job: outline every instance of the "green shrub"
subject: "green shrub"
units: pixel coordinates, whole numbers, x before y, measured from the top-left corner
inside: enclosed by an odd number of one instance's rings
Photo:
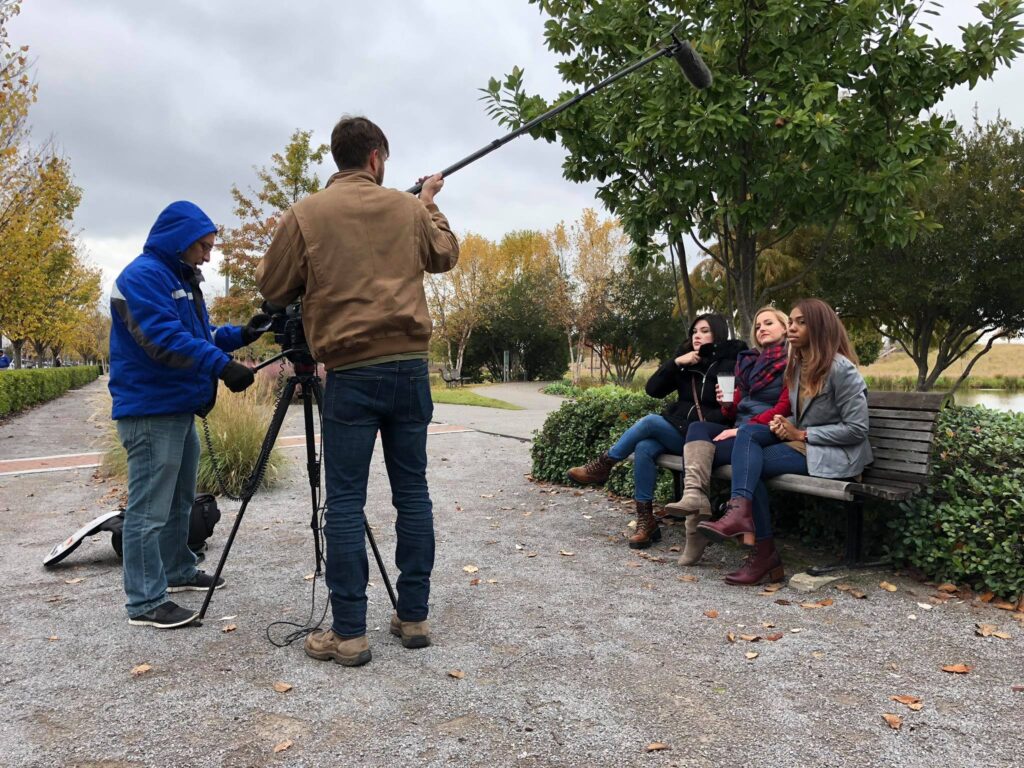
[[[900,513],[891,522],[890,553],[895,561],[913,565],[932,579],[970,585],[975,590],[987,589],[1007,598],[1024,594],[1024,461],[1024,415],[991,410],[980,407],[944,409],[938,423],[931,484],[925,492],[900,506]]]
[[[575,386],[565,380],[560,380],[552,383],[543,388],[542,392],[546,394],[564,397],[573,398],[577,397],[584,391],[581,387]]]
[[[11,370],[0,371],[0,416],[12,414],[25,408],[55,399],[70,389],[82,386],[95,380],[100,374],[100,368],[96,366],[72,366],[58,368]]]
[[[531,451],[533,476],[540,480],[565,483],[567,470],[573,466],[581,465],[609,448],[625,430],[645,415],[661,412],[665,402],[619,387],[610,385],[582,391],[576,399],[567,401],[556,411],[549,415],[534,441]],[[631,497],[633,493],[632,463],[624,462],[614,468],[606,488],[619,496]],[[671,472],[660,470],[655,495],[656,500],[669,500],[672,495]]]

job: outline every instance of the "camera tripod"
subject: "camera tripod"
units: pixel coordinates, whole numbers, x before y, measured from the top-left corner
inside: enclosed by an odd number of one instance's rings
[[[288,407],[295,392],[299,391],[303,406],[307,465],[312,507],[310,525],[313,533],[315,562],[315,578],[322,573],[323,554],[321,546],[319,520],[320,461],[315,446],[313,403],[322,417],[323,388],[315,363],[308,355],[290,351],[276,356],[257,367],[257,370],[283,357],[288,357],[293,363],[293,374],[289,377],[277,403],[256,464],[245,484],[240,498],[241,504],[224,547],[214,575],[213,582],[207,592],[198,617],[200,621],[204,618],[247,507],[260,484],[272,451],[286,416]],[[364,528],[393,607],[397,608],[397,600],[370,526],[364,515]]]

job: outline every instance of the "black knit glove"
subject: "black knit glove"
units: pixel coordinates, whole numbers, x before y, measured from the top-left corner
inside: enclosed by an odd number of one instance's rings
[[[266,314],[260,313],[253,316],[245,326],[241,330],[241,337],[244,345],[249,345],[258,339],[271,328],[271,317]]]
[[[221,373],[219,378],[224,382],[231,391],[237,393],[243,391],[254,383],[255,377],[253,370],[242,364],[232,360],[224,368]]]

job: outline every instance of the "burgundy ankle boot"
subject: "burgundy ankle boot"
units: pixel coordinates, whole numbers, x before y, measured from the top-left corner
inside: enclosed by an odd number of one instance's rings
[[[772,537],[756,541],[753,548],[738,571],[728,574],[724,578],[726,583],[734,585],[754,585],[766,582],[778,582],[784,578],[784,570],[782,561],[776,549]]]
[[[752,515],[752,501],[741,497],[734,497],[728,502],[725,515],[716,522],[704,521],[698,524],[698,530],[711,539],[717,541],[722,541],[732,538],[739,540],[744,546],[754,546],[754,525]]]

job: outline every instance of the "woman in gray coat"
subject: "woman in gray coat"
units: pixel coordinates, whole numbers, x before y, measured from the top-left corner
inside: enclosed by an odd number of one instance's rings
[[[734,538],[754,547],[742,568],[725,576],[726,583],[747,585],[783,579],[783,565],[773,543],[767,491],[762,480],[784,474],[798,474],[837,479],[856,478],[873,459],[868,439],[868,408],[865,382],[857,370],[857,359],[841,321],[829,304],[814,298],[799,301],[790,313],[787,331],[790,353],[785,376],[793,417],[775,416],[768,426],[749,424],[740,427],[732,453],[732,496],[725,515],[716,522],[702,522],[697,528],[708,537],[719,540]]]

